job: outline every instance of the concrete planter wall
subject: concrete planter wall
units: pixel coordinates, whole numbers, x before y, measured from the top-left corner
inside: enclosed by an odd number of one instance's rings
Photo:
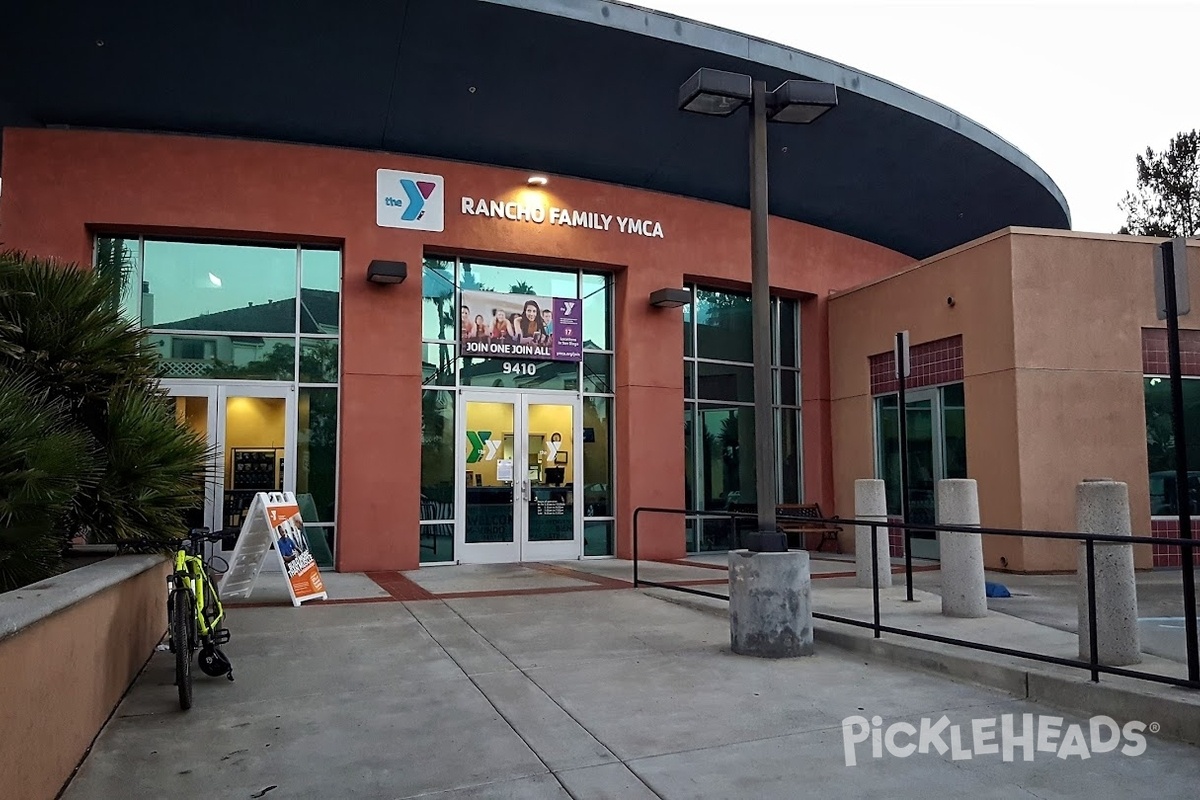
[[[55,798],[164,633],[167,561],[159,556],[118,556],[0,595],[0,705],[5,721],[0,727],[0,783],[4,797]]]

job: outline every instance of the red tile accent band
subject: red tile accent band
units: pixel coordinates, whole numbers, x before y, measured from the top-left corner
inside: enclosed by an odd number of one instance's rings
[[[1143,328],[1142,333],[1142,348],[1143,372],[1150,375],[1167,375],[1169,371],[1169,361],[1167,347],[1167,334],[1165,329],[1155,329]],[[1183,376],[1200,377],[1200,330],[1180,330],[1181,369]]]
[[[964,372],[962,335],[949,337],[912,346],[910,352],[911,372],[906,388],[913,389],[963,381]],[[895,357],[892,351],[869,356],[871,395],[876,396],[895,392],[899,389],[895,377]]]
[[[433,599],[435,595],[398,572],[367,572],[366,575],[393,598],[400,601]]]
[[[1152,549],[1154,567],[1180,568],[1182,564],[1182,556],[1181,549],[1177,546],[1153,544]],[[1177,519],[1151,519],[1151,534],[1153,538],[1170,539],[1179,539],[1179,524]],[[1200,566],[1200,551],[1195,551],[1193,555],[1193,561],[1195,565]],[[1193,529],[1193,538],[1197,538],[1197,530]]]

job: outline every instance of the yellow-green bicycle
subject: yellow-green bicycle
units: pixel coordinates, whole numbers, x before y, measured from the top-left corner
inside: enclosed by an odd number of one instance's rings
[[[232,665],[219,646],[229,641],[230,633],[223,625],[225,613],[212,579],[211,563],[205,559],[205,543],[216,543],[228,537],[225,533],[211,534],[208,528],[191,529],[187,537],[164,545],[175,549],[173,573],[168,577],[168,648],[175,656],[176,682],[181,709],[186,710],[192,706],[192,656],[199,650],[198,664],[205,674],[214,677],[225,676],[233,681]]]

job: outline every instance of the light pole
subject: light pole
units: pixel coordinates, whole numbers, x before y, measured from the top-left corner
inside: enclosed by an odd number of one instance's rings
[[[836,88],[833,84],[814,81],[788,80],[772,91],[767,91],[765,82],[755,80],[746,75],[701,67],[680,87],[679,104],[680,110],[715,116],[729,116],[746,104],[751,105],[750,178],[753,373],[754,377],[755,453],[757,488],[757,531],[748,538],[747,549],[756,552],[782,552],[787,550],[786,535],[777,529],[775,498],[776,478],[774,445],[775,433],[772,396],[770,287],[768,263],[768,198],[767,121],[803,124],[810,123],[838,104]]]

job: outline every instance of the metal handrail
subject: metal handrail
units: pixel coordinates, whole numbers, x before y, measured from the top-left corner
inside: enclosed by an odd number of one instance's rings
[[[1185,548],[1200,546],[1200,540],[1061,531],[1026,530],[957,525],[906,523],[902,521],[830,517],[819,518],[777,514],[777,519],[800,520],[808,523],[844,526],[861,526],[871,528],[873,616],[872,622],[813,611],[812,616],[817,619],[871,629],[876,640],[886,633],[1069,667],[1089,670],[1092,682],[1098,682],[1101,673],[1192,689],[1200,689],[1200,682],[1142,671],[1099,664],[1095,576],[1095,544],[1155,544]],[[878,538],[875,534],[880,527],[928,531],[1078,541],[1085,545],[1090,651],[1087,661],[1019,650],[882,624],[878,570]],[[643,513],[737,519],[756,518],[758,514],[747,512],[695,510],[644,506],[634,509],[632,531],[633,587],[649,586],[729,601],[727,596],[688,587],[644,580],[639,577],[639,521]],[[1189,616],[1185,608],[1185,617],[1195,620],[1195,608]],[[1194,666],[1188,663],[1189,673]]]

